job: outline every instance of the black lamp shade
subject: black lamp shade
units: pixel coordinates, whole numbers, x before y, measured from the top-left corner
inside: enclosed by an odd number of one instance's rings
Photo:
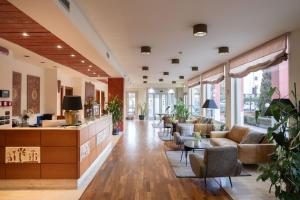
[[[217,109],[218,108],[214,100],[212,99],[207,99],[203,105],[202,108]]]
[[[64,96],[63,102],[62,109],[67,110],[82,110],[82,104],[81,97],[79,96]]]
[[[296,115],[297,111],[295,107],[292,102],[288,99],[273,99],[269,106],[264,114],[264,116],[273,116],[272,111],[272,107],[276,104],[280,103],[285,107],[289,107],[293,109],[293,113],[294,111]]]

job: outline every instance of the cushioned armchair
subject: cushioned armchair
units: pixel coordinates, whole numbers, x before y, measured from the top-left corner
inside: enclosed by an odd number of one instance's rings
[[[244,164],[253,164],[266,163],[270,162],[270,153],[274,152],[275,146],[274,144],[270,144],[265,140],[263,140],[266,134],[255,132],[251,132],[249,128],[245,127],[237,126],[233,126],[230,131],[212,131],[210,134],[211,139],[210,140],[211,144],[215,146],[233,146],[237,147],[238,151],[238,159]]]
[[[240,175],[242,168],[241,162],[237,160],[237,148],[233,146],[224,146],[222,147],[216,147],[205,149],[204,153],[204,157],[202,157],[198,154],[194,153],[189,155],[192,170],[196,176],[200,178],[204,178],[206,186],[206,178],[221,177],[228,177],[230,181],[232,187],[231,177]]]

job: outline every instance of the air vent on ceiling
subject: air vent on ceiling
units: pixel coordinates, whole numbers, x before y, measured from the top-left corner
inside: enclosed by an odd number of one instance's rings
[[[70,4],[69,0],[58,0],[61,5],[69,12],[70,10]]]
[[[6,55],[9,55],[9,50],[7,48],[0,46],[0,54],[8,56]]]

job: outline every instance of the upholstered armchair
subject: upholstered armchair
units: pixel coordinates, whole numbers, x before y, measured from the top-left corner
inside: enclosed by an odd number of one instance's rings
[[[237,148],[233,146],[224,146],[222,147],[214,147],[205,149],[203,157],[196,153],[193,153],[189,155],[192,170],[196,176],[200,178],[204,178],[205,184],[206,187],[206,178],[221,177],[228,177],[232,188],[232,184],[231,177],[240,175],[242,169],[242,165],[237,158]]]

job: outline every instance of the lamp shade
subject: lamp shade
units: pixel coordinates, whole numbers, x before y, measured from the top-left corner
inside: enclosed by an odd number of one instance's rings
[[[81,97],[79,96],[64,96],[63,102],[62,109],[67,110],[82,110],[82,104]]]
[[[202,108],[217,109],[218,108],[214,100],[212,99],[207,99],[203,105]]]
[[[290,107],[292,110],[293,113],[294,111],[296,115],[297,111],[295,108],[295,107],[292,102],[288,99],[273,99],[269,106],[264,114],[264,116],[273,116],[272,112],[272,108],[275,107],[273,106],[279,103],[283,106],[280,107],[286,108]],[[284,111],[284,109],[280,111],[285,112],[287,111]]]

